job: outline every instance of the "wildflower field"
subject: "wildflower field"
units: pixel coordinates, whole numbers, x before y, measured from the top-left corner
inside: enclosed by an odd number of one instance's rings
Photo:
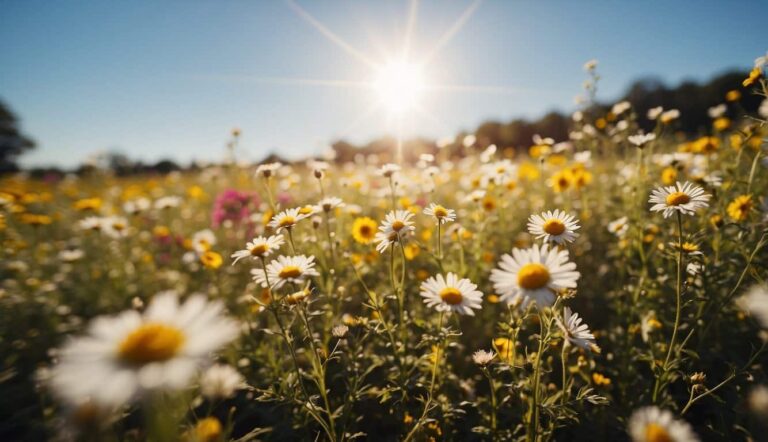
[[[743,112],[732,96],[768,92],[760,63],[735,93],[710,111],[711,128],[694,139],[681,138],[674,130],[679,111],[659,108],[640,114],[628,103],[618,103],[605,114],[588,108],[573,115],[570,141],[538,137],[527,152],[485,145],[469,136],[447,142],[409,164],[360,155],[352,162],[310,160],[291,164],[227,164],[160,176],[118,177],[102,170],[53,182],[9,174],[0,180],[0,239],[2,246],[0,301],[0,408],[6,440],[397,440],[634,440],[639,441],[764,440],[768,410],[765,343],[768,320],[767,117]],[[651,119],[655,130],[641,133],[637,122]]]

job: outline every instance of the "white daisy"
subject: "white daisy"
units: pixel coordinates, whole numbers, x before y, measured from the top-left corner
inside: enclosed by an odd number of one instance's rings
[[[391,177],[397,172],[401,170],[401,167],[395,164],[389,163],[388,164],[384,164],[378,171],[380,175],[388,178]]]
[[[660,116],[663,111],[663,107],[659,106],[658,107],[652,108],[648,110],[647,114],[647,118],[650,120],[655,120]]]
[[[678,182],[673,186],[661,187],[653,190],[649,199],[649,203],[654,203],[650,210],[663,212],[663,216],[667,218],[677,211],[685,215],[693,215],[696,210],[708,207],[708,201],[711,195],[704,193],[704,189],[689,182],[682,183]]]
[[[290,229],[296,225],[300,221],[307,218],[312,215],[313,211],[309,211],[309,213],[302,213],[301,208],[294,208],[290,209],[287,209],[275,215],[268,224],[268,226],[274,229],[278,234],[284,229]]]
[[[435,217],[438,222],[442,224],[455,221],[456,217],[455,211],[452,209],[448,209],[439,204],[431,203],[428,207],[424,209],[423,213],[429,216]]]
[[[575,231],[579,229],[578,220],[572,215],[560,210],[555,210],[529,216],[528,231],[538,239],[544,239],[545,242],[553,242],[559,244],[563,244],[566,242],[572,242],[579,236]]]
[[[412,219],[414,213],[404,210],[389,211],[374,238],[374,241],[378,243],[376,248],[380,253],[384,253],[390,245],[396,242],[403,242],[407,239],[407,235],[415,230]]]
[[[474,316],[473,309],[480,309],[483,295],[471,281],[465,278],[461,279],[454,273],[449,272],[444,278],[442,274],[431,277],[422,283],[420,289],[420,295],[424,298],[424,302],[428,307],[433,307],[440,312],[453,312]]]
[[[59,251],[58,258],[64,262],[74,262],[79,260],[83,258],[85,254],[82,250],[77,249],[66,250]]]
[[[71,403],[76,403],[90,397],[95,403],[110,406],[119,406],[149,390],[185,388],[201,366],[210,363],[211,353],[236,338],[239,332],[238,324],[225,316],[223,303],[216,301],[209,303],[203,295],[191,295],[184,304],[180,305],[175,291],[157,294],[143,315],[134,310],[128,310],[114,317],[98,317],[91,322],[86,336],[72,339],[59,352],[59,363],[52,369],[51,384],[57,395]]]
[[[628,431],[631,437],[634,442],[656,442],[660,441],[681,442],[697,442],[698,438],[688,423],[684,421],[676,420],[671,412],[659,408],[654,406],[650,406],[636,410],[630,418]]]
[[[613,221],[609,223],[607,227],[608,231],[612,233],[619,238],[623,238],[628,230],[629,226],[628,221],[628,217],[624,216]]]
[[[479,350],[474,352],[472,356],[474,363],[481,366],[485,366],[492,362],[496,355],[493,351]]]
[[[255,259],[260,258],[265,258],[269,256],[284,244],[284,237],[281,235],[275,235],[267,237],[260,236],[247,243],[245,249],[237,251],[230,256],[234,258],[233,265],[242,258],[251,257]]]
[[[259,165],[256,170],[256,175],[260,175],[265,178],[268,178],[275,174],[276,171],[282,167],[282,164],[278,162],[274,162],[272,163],[268,163]]]
[[[586,350],[599,352],[599,348],[595,343],[595,338],[587,324],[582,323],[582,318],[577,314],[572,312],[570,308],[566,306],[563,311],[563,317],[562,321],[557,316],[555,319],[565,338],[569,342]]]
[[[531,249],[512,249],[512,256],[506,254],[502,256],[497,269],[492,270],[490,279],[494,284],[496,291],[502,295],[500,299],[511,305],[519,301],[524,305],[531,301],[535,301],[539,308],[551,306],[555,299],[555,292],[563,289],[576,287],[580,273],[575,271],[576,267],[575,263],[569,262],[569,255],[567,250],[558,250],[546,244],[540,247],[535,243]]]
[[[102,228],[102,232],[109,236],[109,237],[117,239],[126,237],[129,232],[129,225],[127,220],[122,217],[115,216],[103,218],[101,222]]]
[[[335,197],[328,197],[321,200],[314,208],[316,212],[324,212],[328,213],[337,208],[345,207],[345,203],[339,198]]]
[[[136,215],[143,212],[147,211],[151,206],[151,202],[148,198],[142,197],[136,199],[125,202],[123,206],[124,211],[130,215]]]
[[[264,287],[268,286],[267,279],[274,289],[278,289],[288,282],[294,283],[300,286],[309,276],[319,276],[319,274],[315,269],[314,256],[297,255],[295,256],[280,256],[268,264],[266,268],[266,276],[263,269],[255,269],[251,270],[254,281],[260,284]]]
[[[229,365],[217,364],[208,368],[200,377],[200,389],[203,396],[209,399],[225,399],[233,396],[236,390],[244,388],[246,386],[244,378],[236,369]]]
[[[768,285],[762,285],[758,284],[753,286],[742,296],[737,301],[738,306],[756,318],[764,328],[768,328]]]
[[[203,253],[207,251],[211,250],[212,246],[216,244],[216,238],[214,233],[209,229],[205,229],[195,233],[192,237],[191,241],[193,250],[199,253]]]
[[[101,231],[104,227],[103,218],[95,216],[89,216],[79,221],[78,225],[80,229],[88,231]]]
[[[648,143],[656,139],[656,134],[652,133],[643,134],[642,132],[637,134],[628,136],[627,138],[630,143],[638,147],[642,148]]]
[[[168,209],[178,207],[181,203],[181,198],[177,196],[165,196],[167,197],[162,197],[156,200],[154,204],[154,208],[160,210]]]

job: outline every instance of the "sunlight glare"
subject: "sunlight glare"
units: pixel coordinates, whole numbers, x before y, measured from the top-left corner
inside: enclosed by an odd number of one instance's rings
[[[393,61],[387,63],[380,68],[373,83],[373,87],[381,103],[390,111],[394,113],[401,113],[411,109],[419,102],[425,88],[424,80],[422,72],[418,65],[405,61]]]

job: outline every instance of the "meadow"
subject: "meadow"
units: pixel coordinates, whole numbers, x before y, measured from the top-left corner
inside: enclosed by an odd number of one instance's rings
[[[573,114],[570,140],[536,139],[526,151],[484,145],[469,135],[433,149],[411,165],[363,155],[341,164],[328,157],[289,164],[226,164],[160,176],[118,177],[104,169],[51,182],[12,174],[0,180],[0,239],[2,246],[0,301],[0,390],[3,432],[8,440],[461,440],[602,440],[671,441],[763,439],[768,408],[765,350],[768,322],[767,108],[758,115],[743,114],[737,103],[741,94],[768,94],[763,63],[710,111],[711,125],[698,138],[684,139],[675,131],[676,110],[659,108],[639,115],[629,103],[618,103],[605,113],[587,109]],[[639,133],[639,120],[654,120],[653,132]]]

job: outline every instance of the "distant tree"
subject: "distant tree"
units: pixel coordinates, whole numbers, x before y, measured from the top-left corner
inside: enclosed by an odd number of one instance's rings
[[[18,119],[6,104],[0,101],[0,173],[15,171],[19,169],[16,163],[18,156],[27,151],[35,147],[35,142],[20,132]]]

